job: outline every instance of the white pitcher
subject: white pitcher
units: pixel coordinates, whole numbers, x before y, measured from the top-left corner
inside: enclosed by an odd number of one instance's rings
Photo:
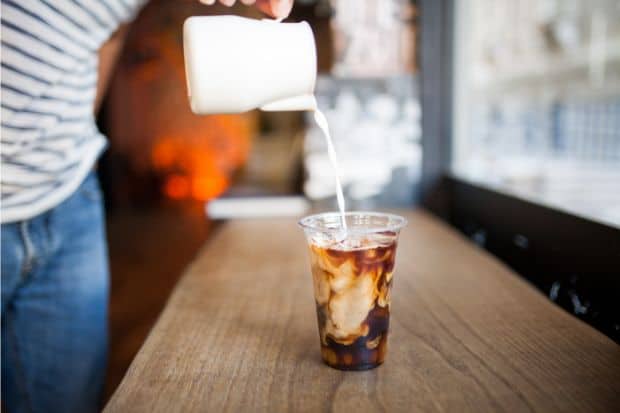
[[[232,16],[195,16],[187,19],[184,24],[184,49],[186,76],[191,109],[195,114],[238,113],[257,108],[268,111],[312,110],[317,106],[314,96],[317,68],[315,41],[310,27],[307,22],[295,23],[283,23],[268,19],[258,20]]]

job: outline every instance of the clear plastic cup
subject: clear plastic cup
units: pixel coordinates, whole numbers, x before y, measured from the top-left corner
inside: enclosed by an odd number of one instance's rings
[[[397,215],[374,212],[349,212],[345,214],[347,229],[343,230],[340,213],[334,212],[306,216],[298,222],[305,232],[310,250],[311,264],[322,357],[326,365],[343,370],[364,370],[373,368],[383,363],[386,354],[390,311],[390,294],[392,283],[397,243],[400,230],[407,224],[406,219]]]

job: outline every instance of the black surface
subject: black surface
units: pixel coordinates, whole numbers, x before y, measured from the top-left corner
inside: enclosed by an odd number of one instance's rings
[[[444,178],[441,184],[449,213],[447,220],[476,243],[492,253],[518,272],[551,299],[567,311],[590,324],[616,341],[620,343],[620,229],[592,221],[454,178]]]

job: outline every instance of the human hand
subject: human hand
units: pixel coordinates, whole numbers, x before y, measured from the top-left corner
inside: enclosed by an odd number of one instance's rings
[[[294,0],[240,0],[242,4],[249,5],[255,4],[256,7],[264,13],[275,18],[285,18],[290,14]],[[235,4],[236,0],[217,0],[223,5],[230,7]],[[198,0],[203,4],[210,5],[214,4],[216,0]]]

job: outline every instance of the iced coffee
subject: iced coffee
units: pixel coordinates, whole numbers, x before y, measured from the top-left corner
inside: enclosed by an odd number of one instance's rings
[[[394,215],[371,213],[347,213],[347,231],[343,230],[338,223],[332,221],[333,215],[325,214],[306,218],[300,222],[308,238],[316,309],[318,320],[322,358],[329,366],[344,370],[363,370],[373,368],[383,363],[386,354],[390,311],[390,295],[393,279],[398,232],[405,223],[404,219]]]

